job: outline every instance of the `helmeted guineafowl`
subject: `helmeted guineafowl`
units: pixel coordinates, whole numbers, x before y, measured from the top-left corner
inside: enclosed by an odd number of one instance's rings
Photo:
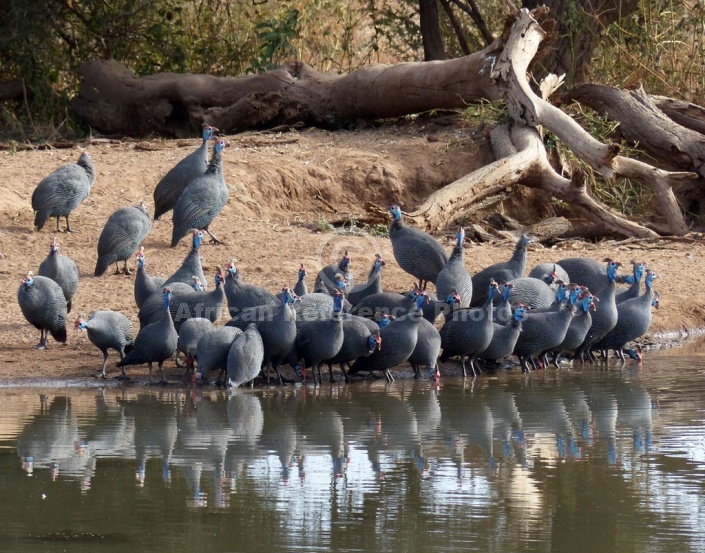
[[[424,293],[414,293],[415,306],[410,312],[394,319],[387,325],[380,330],[381,346],[379,350],[375,350],[370,356],[357,359],[348,372],[348,375],[356,374],[361,371],[379,371],[383,372],[388,382],[392,382],[394,379],[390,372],[391,369],[407,361],[414,351],[418,338],[418,330],[420,322],[423,318],[422,313],[422,307],[426,300]]]
[[[322,268],[318,273],[314,285],[314,292],[332,293],[337,290],[345,293],[347,284],[351,287],[354,283],[352,274],[350,271],[352,261],[347,249],[339,261]]]
[[[523,276],[526,266],[527,246],[533,241],[528,235],[522,235],[517,242],[511,258],[507,261],[494,264],[483,269],[472,276],[473,292],[472,307],[478,307],[484,305],[487,298],[487,292],[489,289],[489,283],[492,278],[498,283],[510,282],[515,279]]]
[[[592,346],[606,335],[610,331],[614,328],[617,323],[618,318],[617,307],[615,301],[617,271],[621,263],[607,259],[606,264],[608,283],[606,287],[596,293],[592,290],[589,290],[598,301],[596,312],[591,315],[592,319],[590,328],[583,342],[576,350],[576,356],[580,357],[581,362],[584,362],[586,355],[590,363],[594,362],[595,358],[592,352]],[[576,282],[580,283],[578,279]]]
[[[209,229],[210,225],[226,204],[229,198],[229,190],[224,178],[222,167],[222,150],[230,144],[227,140],[219,139],[213,149],[213,153],[206,172],[192,181],[183,191],[174,205],[172,218],[173,224],[171,247],[175,247],[181,239],[193,228],[205,230],[211,237],[210,243],[221,243],[212,233]]]
[[[288,355],[295,343],[297,331],[296,320],[296,312],[292,305],[297,298],[293,294],[290,288],[286,287],[282,289],[282,297],[279,305],[275,306],[267,305],[252,307],[243,310],[228,322],[225,326],[234,326],[244,330],[252,322],[256,323],[264,344],[265,352],[265,366],[275,368],[279,384],[283,382],[279,368],[284,358]]]
[[[37,230],[41,230],[49,217],[57,217],[56,231],[60,233],[59,218],[65,216],[66,224],[65,232],[72,232],[69,221],[69,214],[88,196],[95,179],[95,171],[88,152],[83,151],[76,164],[67,164],[62,166],[43,179],[34,190],[32,197],[32,207],[35,212],[34,224]]]
[[[467,376],[466,363],[468,357],[473,376],[477,375],[476,359],[479,354],[487,349],[491,342],[494,330],[493,321],[493,310],[492,301],[498,290],[497,284],[492,278],[488,285],[485,304],[479,308],[469,308],[457,309],[452,312],[451,317],[444,325],[442,336],[443,340],[443,352],[440,359],[443,363],[453,356],[460,356],[463,373],[463,376]]]
[[[250,323],[244,332],[236,338],[232,345],[228,354],[227,363],[227,385],[230,387],[238,387],[249,382],[252,384],[257,376],[261,373],[261,369],[264,358],[264,343],[255,323]]]
[[[208,166],[208,142],[218,130],[204,123],[202,127],[202,143],[199,148],[185,157],[169,170],[156,186],[154,192],[154,202],[155,208],[154,219],[158,220],[160,216],[173,208],[183,190],[197,177],[205,173]]]
[[[510,319],[503,324],[493,323],[493,334],[489,345],[485,350],[478,354],[477,358],[489,361],[498,361],[512,355],[515,346],[522,329],[522,323],[527,311],[526,306],[517,303],[510,312]]]
[[[126,354],[132,349],[135,338],[133,327],[129,319],[122,313],[110,310],[94,311],[87,320],[80,316],[75,322],[74,327],[77,331],[87,331],[88,339],[103,353],[103,362],[99,376],[105,379],[107,375],[105,370],[108,357],[108,349],[112,349],[118,352],[122,361]],[[125,376],[123,367],[123,377]]]
[[[544,262],[533,267],[527,276],[534,278],[537,278],[547,283],[545,284],[550,284],[557,280],[560,280],[570,285],[570,278],[567,272],[558,263]]]
[[[645,290],[643,294],[636,298],[624,301],[616,306],[618,316],[616,325],[603,337],[592,345],[592,351],[605,351],[614,350],[623,363],[625,362],[623,349],[627,343],[640,337],[648,331],[652,318],[651,310],[654,296],[652,285],[654,280],[659,276],[650,269],[646,269]]]
[[[500,297],[499,303],[493,307],[493,323],[504,325],[512,323],[512,308],[510,298],[513,285],[505,282],[499,287]]]
[[[389,234],[395,259],[400,268],[418,279],[418,285],[420,289],[425,289],[428,282],[436,283],[438,275],[448,262],[448,255],[436,239],[420,229],[409,227],[403,222],[401,208],[397,205],[393,205],[388,209],[393,219],[389,230]]]
[[[572,285],[573,287],[568,296],[568,305],[577,310],[574,316],[570,323],[563,341],[551,350],[554,354],[553,361],[554,366],[559,367],[561,353],[571,352],[578,348],[584,340],[592,324],[592,317],[590,311],[596,309],[594,298],[586,288],[584,293],[581,293],[581,288],[576,285]]]
[[[454,289],[460,297],[460,302],[459,306],[461,308],[470,306],[472,298],[473,288],[472,278],[466,269],[464,263],[464,247],[465,231],[461,226],[456,234],[456,244],[446,265],[439,274],[436,283],[436,287],[439,297],[444,298],[450,295]]]
[[[176,349],[178,339],[178,335],[174,325],[170,311],[171,290],[167,287],[162,292],[162,314],[159,320],[142,327],[135,339],[132,350],[116,365],[122,368],[132,365],[148,363],[150,383],[152,379],[152,364],[157,362],[161,377],[161,383],[166,384],[166,379],[163,370],[163,363],[171,357]]]
[[[534,357],[546,351],[551,350],[563,342],[574,313],[570,306],[562,304],[559,311],[543,312],[536,312],[528,311],[522,322],[522,331],[518,338],[513,352],[518,358],[523,372],[530,372],[529,363],[534,363]]]
[[[239,312],[250,307],[265,305],[271,305],[275,306],[280,304],[280,300],[273,294],[262,287],[254,284],[244,282],[240,271],[236,266],[236,260],[234,259],[227,265],[227,270],[224,288],[225,294],[227,301],[230,317],[234,317]]]
[[[144,203],[141,201],[140,205],[125,207],[118,210],[111,215],[105,225],[99,238],[97,248],[98,258],[94,274],[98,276],[103,275],[112,263],[116,264],[116,274],[120,274],[119,261],[124,261],[124,274],[132,274],[127,265],[127,261],[133,254],[139,245],[149,233],[152,223]]]
[[[142,307],[143,303],[155,292],[165,284],[165,280],[161,277],[151,276],[147,273],[146,266],[146,260],[144,252],[144,247],[141,247],[139,252],[136,254],[137,264],[137,269],[134,286],[134,295],[136,304],[138,309]]]
[[[333,365],[339,364],[345,380],[347,383],[349,380],[346,369],[350,369],[350,364],[359,358],[368,356],[381,347],[380,328],[376,323],[366,318],[348,314],[343,317],[343,343],[338,353],[332,358],[327,360],[329,371],[330,380],[334,383],[333,369]]]
[[[41,263],[39,268],[38,275],[50,278],[56,282],[61,288],[67,303],[67,312],[71,312],[72,299],[77,290],[79,281],[79,273],[74,261],[65,255],[59,253],[60,246],[57,238],[54,237],[49,254]]]
[[[194,317],[183,322],[180,327],[178,333],[177,352],[185,353],[186,361],[186,366],[189,370],[193,369],[196,357],[196,351],[198,342],[203,335],[215,328],[213,324],[209,319],[202,317]]]
[[[382,292],[381,279],[381,269],[386,264],[381,255],[377,253],[366,282],[355,285],[347,292],[346,297],[350,304],[354,306],[367,296]]]
[[[207,283],[203,272],[200,251],[203,238],[203,233],[198,230],[193,230],[192,235],[192,246],[179,268],[166,280],[165,284],[169,285],[175,282],[190,284],[193,276],[198,277],[203,283]]]
[[[321,367],[324,362],[334,357],[339,351],[343,343],[343,294],[336,291],[331,299],[332,305],[332,314],[328,316],[310,320],[304,320],[297,324],[297,333],[295,343],[287,359],[301,377],[305,380],[305,368],[310,367],[314,383],[322,383]]]
[[[416,292],[402,294],[395,292],[382,292],[370,295],[362,299],[351,309],[351,313],[360,316],[370,319],[374,319],[380,313],[385,313],[396,317],[401,316],[409,312],[416,305]]]
[[[525,305],[530,309],[550,307],[556,300],[556,295],[555,288],[551,286],[542,280],[531,277],[520,277],[508,281],[512,286],[510,298],[510,302],[516,302]]]
[[[639,297],[640,293],[641,280],[644,274],[646,267],[644,263],[632,260],[633,272],[631,276],[625,278],[625,281],[630,283],[629,288],[620,292],[615,294],[615,303],[618,304],[624,301],[638,297]]]
[[[214,327],[211,331],[204,334],[198,341],[196,353],[197,372],[201,375],[205,375],[209,371],[217,370],[219,371],[216,383],[221,383],[221,379],[225,380],[224,376],[227,370],[228,356],[231,347],[236,338],[244,332],[238,328],[227,326],[224,327]]]
[[[203,291],[199,290],[200,279],[196,278],[191,286],[178,282],[166,285],[172,290],[170,308],[175,327],[178,331],[182,323],[190,318],[199,317],[207,318],[213,322],[217,321],[220,317],[225,296],[223,289],[223,277],[221,269],[216,266],[215,283],[215,289],[211,291]],[[138,315],[141,327],[156,321],[161,315],[159,294],[156,293],[149,297],[140,309]]]
[[[18,290],[18,302],[26,320],[41,331],[40,341],[34,349],[47,349],[47,335],[50,334],[57,342],[65,343],[67,338],[66,325],[67,314],[65,297],[61,288],[56,282],[49,278],[41,276],[36,276],[30,271],[25,276]]]
[[[605,287],[609,283],[605,264],[590,258],[582,257],[577,258],[569,258],[561,260],[557,263],[568,273],[571,283],[576,283],[587,288],[594,294]]]
[[[408,360],[414,372],[414,378],[421,378],[420,370],[422,367],[427,369],[430,379],[437,380],[441,377],[438,367],[438,359],[441,347],[441,336],[433,323],[424,318],[419,323],[417,341],[414,349]]]
[[[307,285],[305,280],[307,272],[302,262],[297,274],[297,281],[295,285],[293,290],[294,294],[300,297],[306,295],[308,292]]]

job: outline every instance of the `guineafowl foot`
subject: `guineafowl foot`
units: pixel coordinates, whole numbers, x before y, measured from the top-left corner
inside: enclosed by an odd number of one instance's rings
[[[124,273],[122,274],[129,275],[127,276],[132,275],[132,271],[128,268],[124,268],[126,269],[122,272]]]
[[[49,349],[47,344],[40,342],[34,346],[34,349],[40,350],[44,350]]]
[[[113,380],[121,381],[124,382],[128,382],[132,380],[131,378],[126,375],[122,374],[124,375],[120,375],[113,377]]]
[[[214,245],[221,245],[225,243],[223,242],[216,237],[210,230],[206,229],[205,229],[209,236],[211,237],[209,241],[209,244]]]

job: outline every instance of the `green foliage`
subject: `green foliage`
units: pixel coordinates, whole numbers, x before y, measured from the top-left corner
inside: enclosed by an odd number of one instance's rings
[[[254,28],[259,31],[257,36],[260,40],[258,55],[252,59],[250,66],[247,70],[248,73],[261,73],[276,68],[284,60],[295,55],[294,41],[298,35],[299,20],[299,10],[288,8],[281,19],[274,19],[257,24]]]

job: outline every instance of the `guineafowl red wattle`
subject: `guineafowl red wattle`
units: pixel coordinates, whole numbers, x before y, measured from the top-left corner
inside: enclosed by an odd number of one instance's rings
[[[444,325],[442,334],[443,344],[443,352],[440,359],[444,362],[454,356],[460,356],[463,373],[463,376],[467,376],[466,363],[468,357],[473,376],[477,375],[476,359],[479,354],[487,349],[491,342],[494,330],[493,321],[493,310],[492,301],[498,290],[497,282],[490,280],[486,297],[485,304],[479,308],[469,308],[457,309],[452,312],[451,317]]]
[[[346,250],[340,260],[323,268],[318,273],[314,285],[314,293],[325,293],[330,294],[337,290],[345,293],[347,288],[352,288],[354,284],[353,276],[350,270],[352,262],[351,258],[347,250]]]
[[[182,192],[193,180],[206,172],[208,165],[208,142],[219,129],[203,123],[202,128],[202,143],[199,148],[185,157],[169,170],[156,186],[154,192],[154,203],[155,207],[154,220],[158,219],[173,208]]]
[[[123,369],[122,376],[126,378],[124,367],[132,365],[148,364],[150,383],[152,380],[152,364],[157,362],[161,377],[161,383],[166,384],[163,368],[164,361],[170,359],[177,347],[178,337],[170,311],[171,291],[168,287],[162,291],[162,315],[157,321],[142,327],[135,339],[132,350],[115,366]]]
[[[62,166],[43,179],[34,190],[32,197],[32,207],[35,212],[34,225],[38,231],[43,228],[48,218],[53,217],[57,218],[56,232],[60,232],[59,217],[65,217],[66,223],[65,232],[72,232],[69,221],[70,214],[76,207],[86,199],[95,180],[95,171],[88,151],[83,151],[76,164],[67,164]]]
[[[139,252],[136,254],[137,262],[137,269],[134,286],[134,295],[136,304],[139,309],[150,296],[165,284],[165,280],[161,277],[151,276],[147,273],[146,266],[146,258],[144,252],[144,247],[141,247]]]
[[[226,204],[229,198],[229,190],[224,178],[222,167],[222,150],[229,145],[228,141],[221,139],[216,142],[211,159],[205,172],[190,182],[182,192],[174,206],[172,219],[173,225],[171,248],[175,247],[181,239],[192,229],[201,229],[206,231],[211,237],[210,243],[222,243],[212,233],[209,229],[210,225]]]
[[[446,265],[449,259],[447,254],[441,245],[436,239],[420,229],[409,227],[403,222],[400,206],[394,205],[388,209],[393,219],[389,229],[389,234],[395,259],[400,268],[418,279],[418,285],[420,289],[425,289],[428,282],[436,283],[438,275]]]
[[[596,292],[590,290],[598,302],[596,311],[591,315],[592,319],[590,328],[583,342],[576,350],[576,357],[580,358],[581,362],[584,362],[586,357],[590,363],[594,362],[595,358],[592,352],[592,346],[601,339],[610,331],[614,328],[617,323],[618,318],[617,307],[615,301],[617,272],[621,263],[609,259],[605,259],[608,283],[606,287]],[[577,279],[577,283],[581,282]]]
[[[517,242],[512,256],[508,261],[496,263],[478,272],[472,276],[473,292],[471,307],[478,307],[483,306],[487,298],[487,293],[491,278],[500,284],[522,277],[526,268],[527,246],[534,241],[528,235],[522,235]]]
[[[256,377],[261,373],[261,369],[264,358],[264,343],[255,323],[250,323],[243,334],[237,337],[233,343],[228,354],[227,363],[227,386],[236,388],[249,382],[252,386]]]
[[[173,283],[178,282],[186,284],[190,284],[193,276],[198,277],[203,283],[207,282],[203,272],[200,251],[203,238],[203,233],[198,230],[193,230],[192,235],[192,244],[189,252],[178,269],[166,280],[165,284],[169,285]]]
[[[98,240],[97,250],[98,258],[94,272],[95,276],[102,276],[111,264],[115,262],[116,268],[115,274],[121,274],[118,262],[123,260],[124,264],[123,272],[128,275],[132,273],[127,265],[127,260],[131,258],[137,248],[150,231],[152,223],[144,203],[140,201],[140,204],[119,209],[110,216],[105,225]]]
[[[455,291],[460,297],[460,302],[459,307],[463,308],[470,306],[473,292],[473,284],[472,279],[465,267],[464,262],[464,249],[465,231],[461,226],[456,234],[456,243],[447,264],[441,271],[438,276],[436,283],[437,294],[441,298],[446,298]]]
[[[645,279],[645,292],[638,297],[624,301],[616,306],[617,314],[617,323],[607,334],[591,346],[592,351],[605,351],[614,350],[623,364],[625,360],[623,349],[627,343],[640,337],[648,331],[652,320],[652,306],[654,297],[653,282],[659,276],[651,270],[647,269]]]
[[[275,306],[269,305],[262,305],[244,309],[229,321],[225,326],[233,326],[245,330],[250,323],[254,322],[257,326],[263,341],[265,350],[264,362],[267,368],[274,367],[280,385],[283,381],[279,368],[284,358],[288,355],[295,343],[297,332],[297,314],[292,304],[298,299],[293,294],[290,288],[286,287],[282,289],[282,295],[279,305]]]
[[[111,310],[94,311],[87,320],[81,317],[76,320],[74,326],[75,330],[81,331],[85,330],[91,343],[97,347],[103,354],[103,362],[99,376],[105,379],[107,375],[105,370],[108,357],[108,349],[112,349],[118,352],[122,361],[127,353],[131,350],[135,339],[135,334],[130,320],[124,314]]]
[[[79,272],[73,260],[59,252],[60,246],[57,238],[55,236],[51,244],[49,255],[41,262],[38,272],[39,275],[52,279],[60,286],[62,290],[67,303],[67,312],[71,312],[72,303],[72,299],[77,290],[79,281]]]
[[[366,282],[358,284],[349,289],[346,295],[346,299],[354,306],[367,296],[382,292],[381,279],[381,269],[386,264],[379,253],[377,253]]]
[[[566,271],[559,263],[545,262],[539,264],[532,268],[528,275],[529,277],[541,279],[548,284],[550,284],[556,280],[560,280],[570,285],[570,277]]]
[[[526,314],[527,310],[525,306],[518,303],[510,313],[510,320],[503,324],[493,323],[493,334],[489,346],[476,357],[488,361],[498,361],[512,355],[517,341],[522,330],[522,321]]]
[[[560,362],[560,357],[562,353],[575,351],[582,344],[592,324],[592,316],[590,311],[596,309],[594,298],[586,288],[584,292],[578,285],[573,285],[568,297],[568,305],[572,308],[576,310],[575,314],[569,325],[562,343],[552,349],[554,366],[558,367]]]
[[[50,278],[39,276],[34,276],[31,271],[26,274],[18,290],[18,302],[26,320],[41,331],[40,341],[34,349],[48,349],[47,337],[49,333],[57,342],[65,343],[67,338],[66,325],[67,314],[65,297],[60,286]]]

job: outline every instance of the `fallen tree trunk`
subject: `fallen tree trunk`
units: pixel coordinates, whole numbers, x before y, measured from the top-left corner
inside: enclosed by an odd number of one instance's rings
[[[361,68],[346,75],[322,73],[303,63],[291,63],[263,74],[229,77],[167,73],[140,77],[115,60],[95,60],[82,65],[79,94],[72,102],[73,110],[94,128],[104,133],[132,136],[154,133],[179,137],[193,135],[204,121],[228,133],[271,126],[302,123],[328,128],[339,128],[354,120],[392,117],[439,108],[461,108],[478,99],[495,99],[500,96],[490,78],[489,58],[502,45],[498,41],[482,51],[460,58],[445,61],[391,65],[377,64]]]

